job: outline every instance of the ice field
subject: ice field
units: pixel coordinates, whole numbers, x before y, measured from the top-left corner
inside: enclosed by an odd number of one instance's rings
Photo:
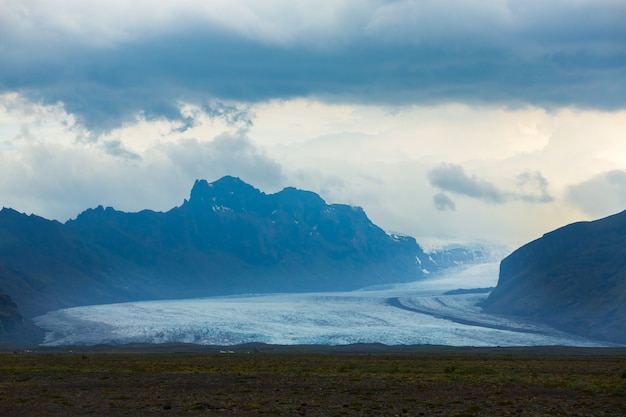
[[[412,283],[369,288],[348,292],[248,295],[194,299],[136,302],[78,307],[53,311],[35,319],[35,323],[46,330],[45,345],[76,345],[183,342],[210,345],[232,345],[250,342],[259,342],[271,344],[319,344],[334,345],[358,343],[381,343],[389,345],[428,344],[459,346],[568,345],[579,346],[601,346],[601,343],[558,332],[548,327],[484,313],[475,305],[488,294],[444,295],[448,290],[493,287],[497,284],[498,263],[476,265],[445,276]]]

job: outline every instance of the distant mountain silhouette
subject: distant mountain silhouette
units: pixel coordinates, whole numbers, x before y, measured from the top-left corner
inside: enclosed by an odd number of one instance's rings
[[[548,323],[564,330],[589,337],[626,344],[626,211],[597,221],[574,223],[546,234],[541,238],[529,243],[515,251],[501,262],[499,282],[496,288],[484,303],[483,308],[489,312],[522,316]]]
[[[100,206],[86,211],[64,224],[5,208],[0,213],[0,287],[17,305],[22,315],[28,318],[56,309],[71,306],[140,300],[195,297],[242,293],[348,290],[372,285],[418,280],[427,274],[481,258],[481,252],[456,249],[426,254],[413,238],[388,234],[371,222],[361,208],[338,204],[328,204],[315,193],[288,188],[269,196],[237,178],[225,177],[215,182],[195,181],[189,200],[167,212],[144,211],[127,213]]]

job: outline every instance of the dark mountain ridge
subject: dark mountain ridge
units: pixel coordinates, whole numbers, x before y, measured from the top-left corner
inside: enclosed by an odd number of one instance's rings
[[[213,183],[197,179],[191,191],[190,199],[166,212],[144,211],[128,213],[100,206],[86,211],[64,224],[5,208],[0,211],[0,287],[19,308],[19,313],[28,318],[59,308],[82,305],[141,300],[196,297],[239,293],[348,290],[373,285],[417,280],[451,266],[480,258],[481,254],[469,251],[438,252],[431,257],[410,237],[390,235],[371,222],[361,208],[338,204],[328,204],[315,193],[288,188],[274,194],[266,194],[237,178],[225,177]]]
[[[498,285],[483,305],[487,312],[520,316],[548,323],[564,330],[592,338],[626,344],[626,211],[600,220],[574,223],[546,234],[542,237],[519,248],[501,262]]]

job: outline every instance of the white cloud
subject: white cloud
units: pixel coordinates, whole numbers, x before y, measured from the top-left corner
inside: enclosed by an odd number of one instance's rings
[[[182,132],[178,128],[181,123],[162,120],[148,121],[139,116],[134,123],[109,133],[83,140],[89,134],[70,122],[73,118],[59,106],[45,106],[26,102],[19,95],[0,95],[0,206],[5,206],[63,221],[76,215],[83,210],[101,204],[132,211],[144,209],[166,210],[179,204],[186,198],[194,180],[198,178],[213,180],[228,174],[237,176],[260,187],[278,187],[281,177],[281,167],[248,140],[244,131],[238,130],[217,115],[213,118],[201,111],[195,127]],[[188,135],[199,134],[197,139]]]
[[[618,0],[540,1],[517,2],[506,0],[472,1],[410,0],[341,0],[325,3],[322,8],[316,0],[214,0],[209,2],[200,0],[111,0],[104,2],[28,0],[15,1],[5,0],[0,3],[0,22],[6,31],[22,38],[60,38],[68,36],[77,41],[105,47],[142,37],[202,26],[254,40],[281,45],[302,45],[330,47],[364,37],[425,43],[445,39],[454,39],[459,42],[482,42],[489,45],[498,45],[510,41],[512,37],[522,36],[526,45],[544,50],[563,33],[570,35],[579,27],[598,29],[619,27],[621,23],[619,11],[624,11],[624,3]]]
[[[109,47],[116,44],[147,36],[152,36],[195,26],[203,26],[259,41],[283,45],[333,39],[345,32],[355,30],[354,19],[364,18],[381,2],[368,0],[338,0],[319,8],[319,2],[311,0],[266,0],[262,1],[240,0],[214,0],[209,2],[198,0],[160,1],[148,0],[112,0],[104,2],[86,2],[78,0],[66,0],[61,3],[42,0],[23,0],[17,3],[6,0],[0,3],[0,21],[6,29],[23,38],[54,38],[71,37],[77,42],[83,42],[102,47]]]
[[[316,142],[334,135],[336,144],[342,140],[336,135],[369,137],[370,148],[383,161],[414,159],[430,159],[437,163],[444,159],[453,163],[475,159],[490,160],[500,160],[540,150],[547,146],[554,129],[555,118],[545,110],[533,107],[510,111],[499,107],[473,106],[458,104],[444,104],[436,106],[362,106],[339,104],[334,105],[311,100],[298,99],[287,101],[274,101],[260,104],[254,108],[256,116],[251,134],[253,138],[258,137],[264,144],[289,145],[305,142],[310,142],[305,146],[312,146]]]
[[[614,170],[602,173],[580,183],[572,185],[568,187],[566,196],[568,200],[594,218],[602,217],[626,210],[626,170]]]
[[[99,136],[84,132],[61,105],[49,106],[29,103],[16,94],[0,96],[0,205],[65,221],[85,209],[101,204],[129,211],[144,209],[166,210],[183,202],[196,178],[216,179],[225,174],[235,175],[268,193],[289,185],[318,192],[327,201],[362,206],[373,221],[388,230],[410,234],[424,242],[434,239],[492,239],[518,245],[566,223],[606,214],[620,205],[614,184],[603,175],[608,170],[626,170],[626,150],[622,135],[626,128],[626,112],[571,111],[548,112],[538,109],[471,108],[461,105],[391,107],[334,105],[308,100],[274,101],[246,107],[238,102],[228,104],[246,110],[252,123],[242,130],[239,123],[183,102],[180,107],[190,125],[182,130],[183,122],[139,117],[120,128]],[[487,181],[509,199],[506,204],[486,204],[483,200],[450,196],[433,200],[440,191],[429,183],[428,172],[445,161],[462,166],[467,176]],[[596,175],[599,179],[580,185]]]

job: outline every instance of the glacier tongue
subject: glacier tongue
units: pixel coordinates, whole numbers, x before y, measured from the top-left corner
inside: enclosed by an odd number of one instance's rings
[[[558,332],[551,329],[483,313],[475,304],[485,298],[486,294],[444,295],[445,291],[457,288],[474,288],[494,285],[497,280],[497,263],[477,266],[452,275],[429,280],[377,289],[338,293],[279,294],[123,303],[119,304],[86,306],[57,310],[35,318],[36,324],[46,330],[45,345],[76,345],[183,342],[210,345],[232,345],[250,342],[259,342],[271,344],[314,344],[335,345],[357,343],[381,343],[389,345],[426,344],[460,346],[553,345],[602,345],[591,341]]]

